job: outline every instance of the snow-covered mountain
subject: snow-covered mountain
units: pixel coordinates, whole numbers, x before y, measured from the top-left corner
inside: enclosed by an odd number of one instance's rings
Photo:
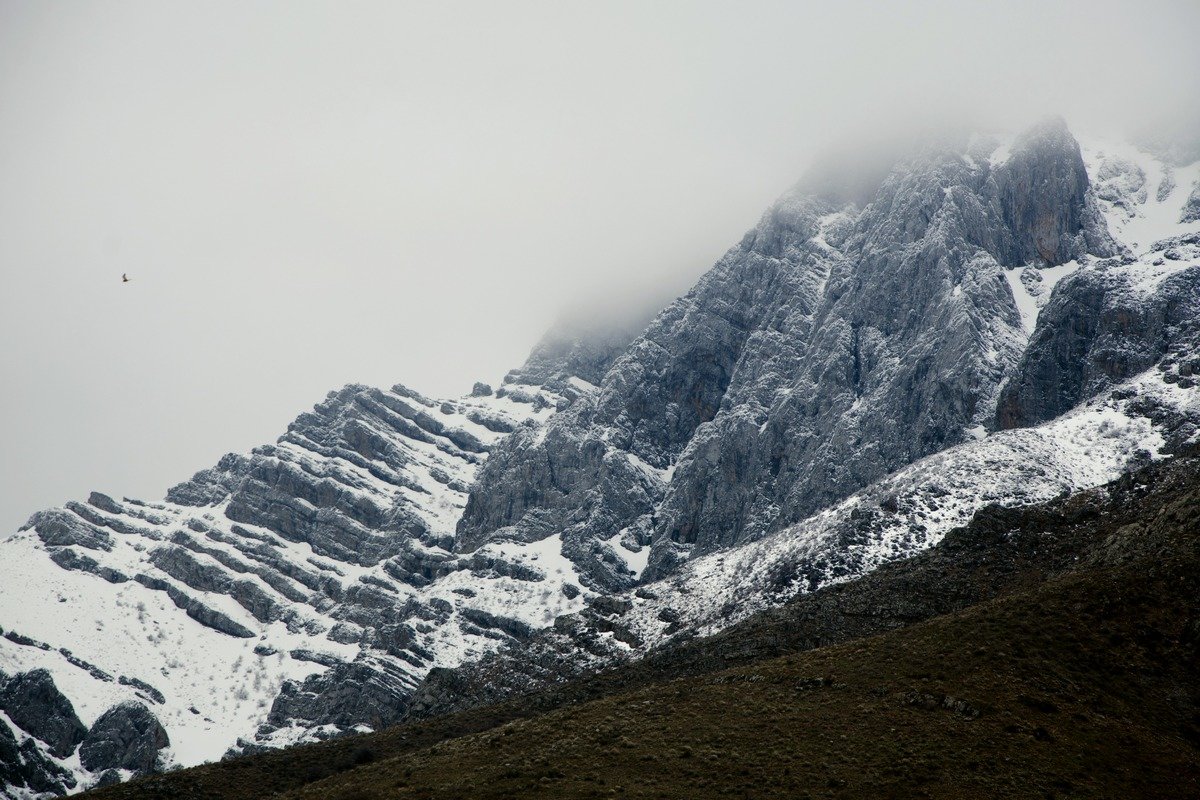
[[[1107,482],[1147,459],[1165,458],[1200,435],[1200,162],[1184,165],[1129,145],[1077,141],[1054,119],[1014,138],[980,136],[937,142],[898,158],[886,173],[865,175],[852,163],[822,167],[795,186],[694,287],[638,332],[552,333],[495,392],[480,383],[468,398],[436,402],[405,388],[346,387],[298,418],[275,444],[225,458],[153,503],[100,496],[34,515],[23,530],[0,542],[0,781],[12,797],[72,791],[146,771],[389,724],[457,701],[444,696],[448,669],[487,674],[496,695],[642,653],[677,637],[707,634],[793,596],[929,547],[985,505],[1035,502]]]
[[[521,425],[538,425],[573,394],[511,384],[495,393],[481,384],[469,398],[434,402],[400,386],[387,390],[348,386],[296,420],[276,444],[232,457],[171,490],[165,502],[117,501],[104,495],[34,515],[25,530],[5,540],[2,573],[3,670],[11,675],[45,670],[75,708],[67,715],[29,712],[48,721],[19,723],[5,706],[12,733],[22,744],[46,740],[40,726],[64,716],[81,732],[113,707],[140,703],[161,726],[166,749],[89,756],[90,732],[72,737],[83,747],[60,762],[69,770],[57,779],[67,789],[106,774],[111,778],[162,764],[191,764],[215,759],[266,725],[265,743],[274,744],[398,718],[404,697],[433,665],[451,666],[582,606],[587,595],[573,566],[550,542],[494,544],[463,555],[452,552],[453,529],[475,471],[491,444]],[[355,695],[355,712],[304,705],[316,686],[332,686]],[[55,762],[62,754],[38,748],[36,755]]]

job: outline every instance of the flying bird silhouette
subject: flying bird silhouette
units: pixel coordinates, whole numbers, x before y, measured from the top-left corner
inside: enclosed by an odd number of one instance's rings
[[[129,282],[129,279],[125,273],[123,273],[122,276],[122,282]]]

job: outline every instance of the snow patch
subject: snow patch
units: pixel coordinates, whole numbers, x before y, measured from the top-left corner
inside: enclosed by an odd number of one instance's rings
[[[651,548],[647,544],[636,551],[628,549],[623,543],[623,539],[628,531],[627,527],[604,541],[618,557],[620,557],[627,567],[634,575],[635,579],[640,578],[648,563]]]
[[[1127,143],[1103,140],[1081,142],[1081,151],[1089,177],[1110,231],[1136,254],[1146,253],[1156,241],[1200,230],[1200,221],[1180,223],[1182,211],[1192,190],[1200,176],[1200,161],[1179,168],[1166,164],[1155,156]],[[1135,192],[1130,191],[1128,176],[1130,169],[1140,171],[1145,180],[1143,189]]]
[[[1022,321],[1022,326],[1026,334],[1031,334],[1035,329],[1040,312],[1050,300],[1055,286],[1064,278],[1080,269],[1080,264],[1076,259],[1060,265],[1041,268],[1030,266],[1004,270],[1004,276],[1010,288]]]

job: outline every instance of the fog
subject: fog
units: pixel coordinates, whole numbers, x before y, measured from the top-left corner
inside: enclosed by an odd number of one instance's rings
[[[476,380],[498,381],[566,308],[641,305],[685,290],[829,144],[944,119],[1013,128],[1047,112],[1062,113],[1075,130],[1153,129],[1200,105],[1200,3],[1176,2],[833,3],[567,2],[312,3],[282,2],[0,2],[0,375],[3,379],[0,534],[16,528],[31,512],[96,490],[152,499],[225,453],[273,440],[291,418],[346,381],[385,386],[400,381],[432,396],[459,395]]]

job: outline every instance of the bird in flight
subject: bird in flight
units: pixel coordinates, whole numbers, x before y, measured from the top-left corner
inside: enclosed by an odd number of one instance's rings
[[[125,273],[123,273],[122,276],[122,282],[129,282],[129,279]]]

